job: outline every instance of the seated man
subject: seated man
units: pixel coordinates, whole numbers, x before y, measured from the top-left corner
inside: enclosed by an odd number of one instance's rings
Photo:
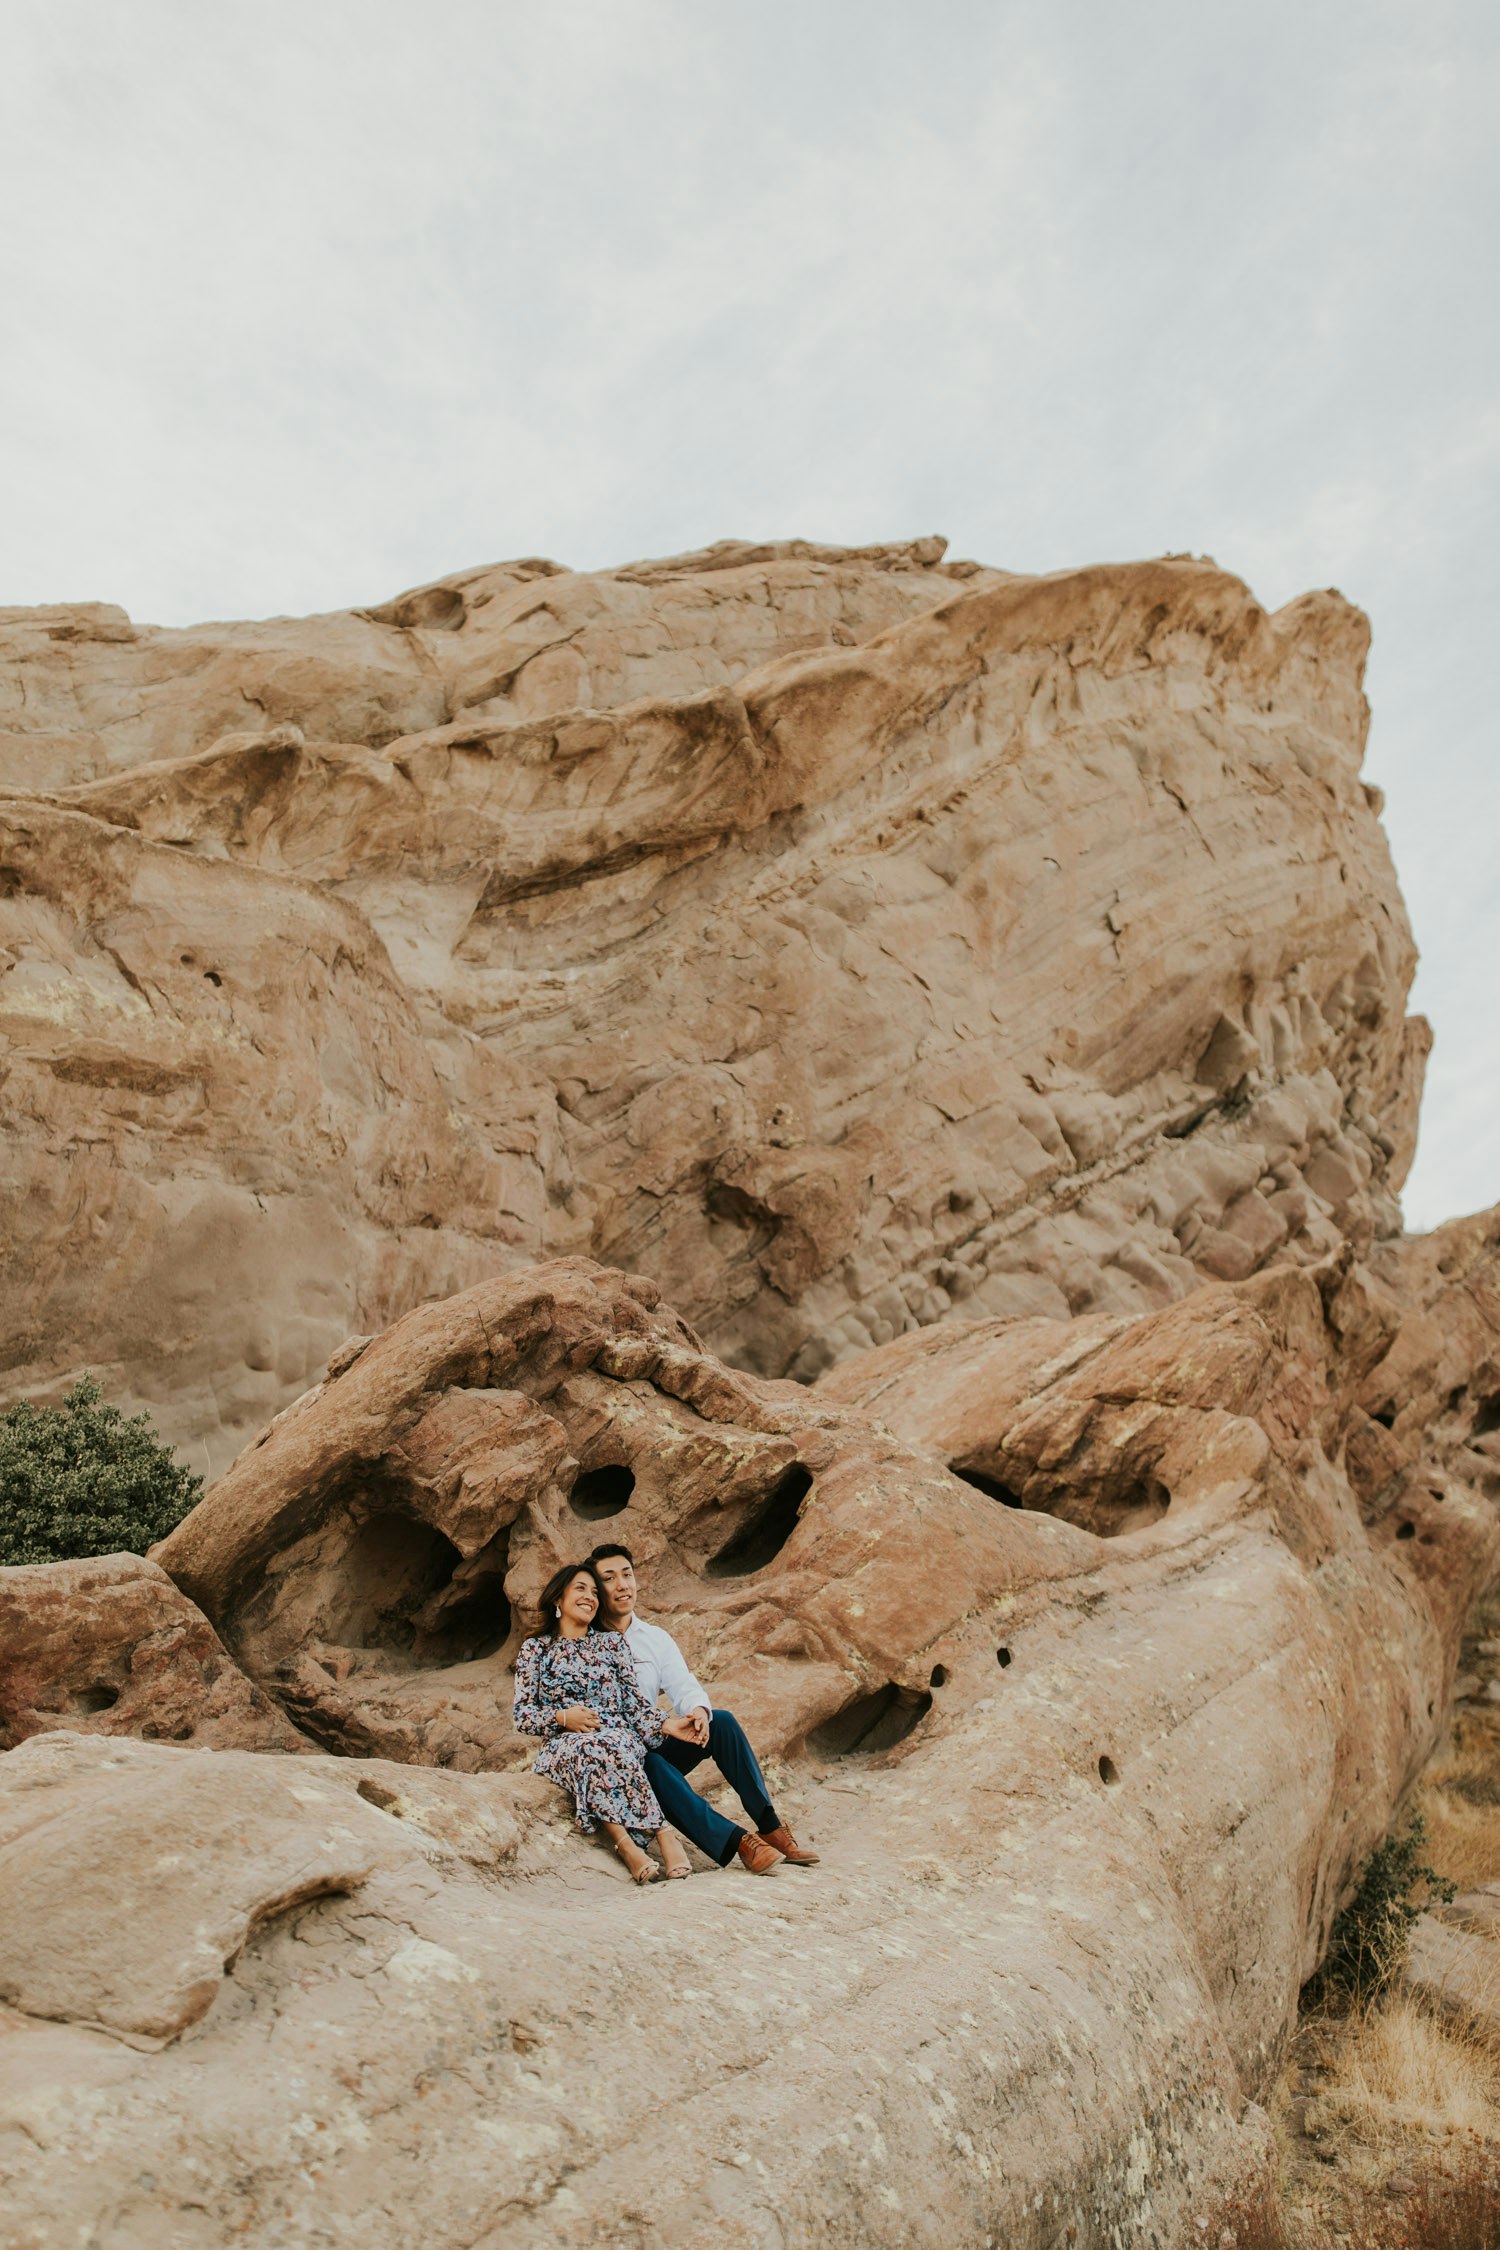
[[[636,1616],[637,1589],[631,1553],[625,1546],[608,1542],[595,1548],[589,1558],[603,1597],[596,1628],[622,1633],[632,1654],[643,1694],[653,1709],[662,1690],[693,1729],[693,1740],[669,1738],[645,1756],[645,1774],[667,1819],[722,1868],[737,1856],[751,1873],[768,1873],[783,1859],[799,1867],[817,1864],[818,1855],[799,1846],[770,1803],[760,1767],[739,1723],[730,1712],[711,1708],[707,1693],[690,1672],[672,1635]],[[756,1832],[749,1834],[724,1817],[692,1788],[685,1776],[710,1755],[737,1795]]]

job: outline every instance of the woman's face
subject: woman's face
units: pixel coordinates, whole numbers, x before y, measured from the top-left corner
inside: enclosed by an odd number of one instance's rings
[[[588,1572],[580,1571],[570,1580],[561,1597],[560,1606],[562,1624],[576,1633],[587,1630],[598,1609],[598,1595],[592,1576]]]

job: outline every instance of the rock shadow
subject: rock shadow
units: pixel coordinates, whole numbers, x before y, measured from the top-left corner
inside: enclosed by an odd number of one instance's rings
[[[933,1698],[930,1692],[907,1689],[893,1682],[858,1699],[808,1733],[808,1747],[827,1758],[872,1755],[892,1749],[912,1734],[932,1709]]]
[[[705,1575],[711,1578],[745,1576],[765,1568],[783,1549],[795,1528],[813,1483],[812,1473],[803,1463],[795,1462],[785,1469],[764,1499],[751,1509],[725,1544],[704,1564]]]

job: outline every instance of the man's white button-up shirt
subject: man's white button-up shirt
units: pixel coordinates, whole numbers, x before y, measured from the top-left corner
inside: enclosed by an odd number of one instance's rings
[[[679,1716],[686,1716],[699,1707],[712,1708],[711,1697],[691,1672],[674,1638],[665,1630],[645,1622],[637,1614],[623,1634],[634,1660],[641,1690],[654,1708],[659,1694],[664,1691]]]

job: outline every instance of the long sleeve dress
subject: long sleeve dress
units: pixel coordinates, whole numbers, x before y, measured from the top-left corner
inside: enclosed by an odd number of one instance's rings
[[[568,1790],[574,1798],[577,1827],[588,1835],[599,1822],[618,1823],[640,1837],[663,1826],[663,1812],[644,1774],[644,1754],[664,1740],[663,1717],[641,1692],[635,1662],[622,1634],[592,1631],[578,1640],[537,1636],[525,1641],[517,1657],[514,1718],[517,1731],[546,1738],[532,1769]],[[582,1703],[601,1717],[601,1727],[591,1732],[568,1731],[561,1723],[565,1707]]]

